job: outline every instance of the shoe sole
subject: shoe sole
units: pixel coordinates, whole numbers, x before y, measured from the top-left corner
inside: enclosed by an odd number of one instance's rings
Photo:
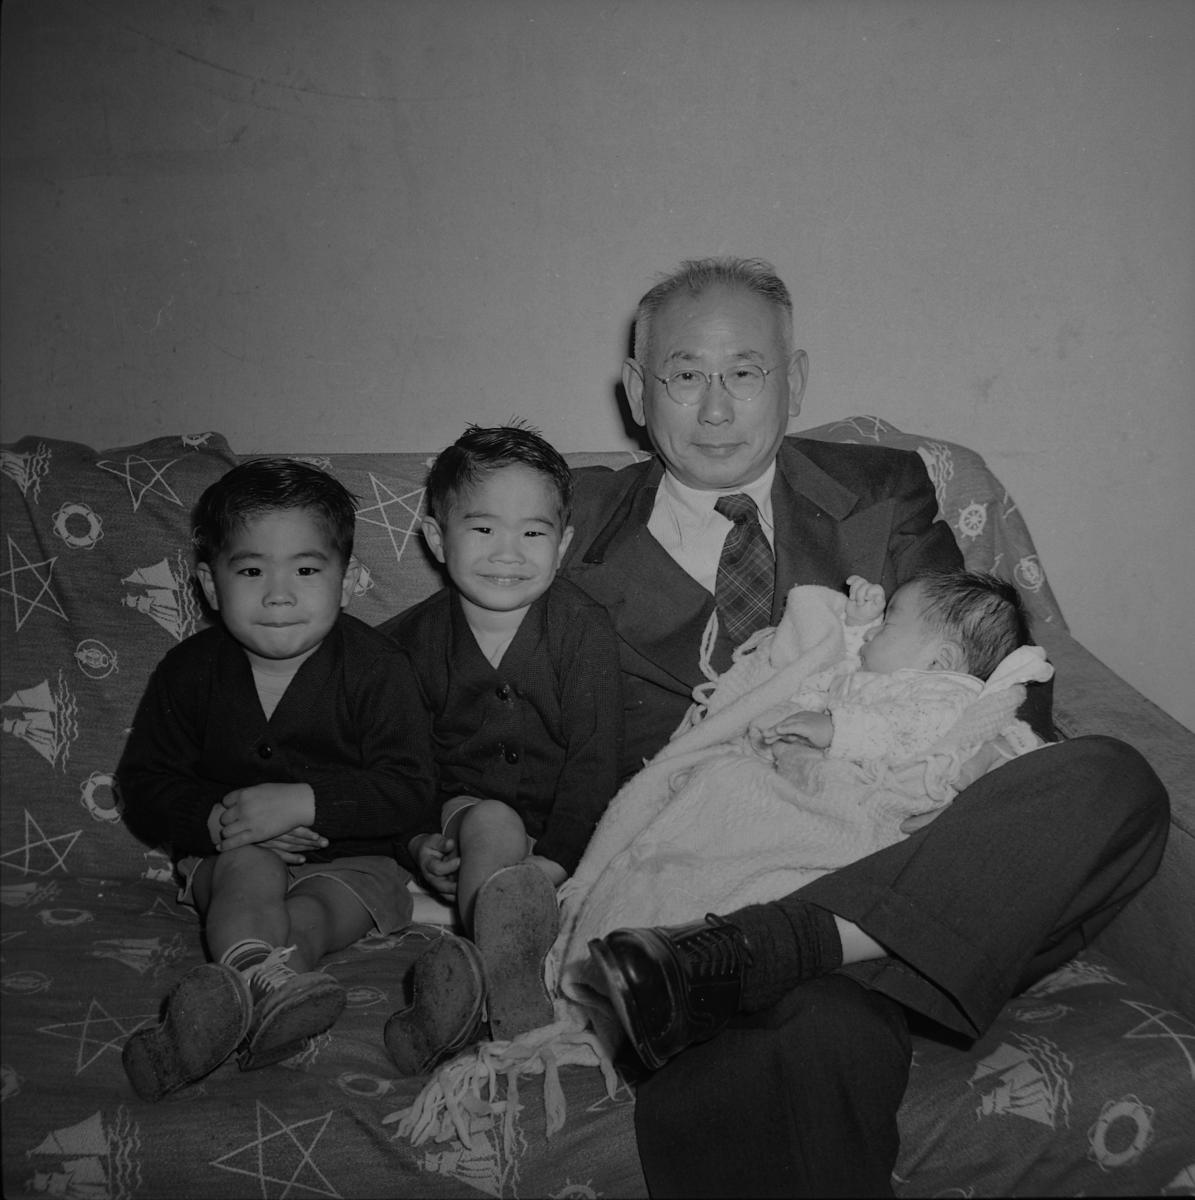
[[[423,1076],[474,1040],[481,1026],[486,994],[484,967],[480,953],[471,942],[448,933],[422,953],[412,969],[412,1004],[392,1014],[385,1026],[384,1040],[388,1053],[402,1075]]]
[[[492,1038],[507,1041],[525,1032],[549,1024],[554,1018],[554,1008],[543,981],[543,962],[555,940],[559,926],[559,912],[554,888],[540,869],[532,863],[522,863],[496,871],[479,890],[474,907],[474,940],[484,961],[487,989],[487,1012]]]
[[[209,1075],[231,1056],[244,1037],[250,1024],[251,1002],[246,984],[236,972],[212,963],[190,969],[178,981],[166,998],[166,1015],[156,1029],[138,1031],[124,1044],[121,1061],[134,1090],[143,1100],[156,1101]]]
[[[667,1061],[652,1050],[638,1013],[629,984],[619,963],[613,957],[602,940],[594,939],[588,943],[591,959],[595,962],[606,985],[606,994],[624,1031],[637,1055],[646,1066],[653,1070],[659,1069]]]
[[[300,1052],[310,1040],[333,1025],[344,1009],[347,999],[344,989],[332,977],[327,977],[327,983],[312,987],[294,998],[293,1002],[280,1004],[261,1024],[238,1054],[238,1064],[242,1070],[255,1070],[282,1062]]]

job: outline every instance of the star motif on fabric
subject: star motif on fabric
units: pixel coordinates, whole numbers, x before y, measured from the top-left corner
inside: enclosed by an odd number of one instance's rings
[[[138,511],[142,501],[147,494],[155,494],[181,507],[184,503],[165,479],[165,472],[180,459],[151,460],[138,455],[132,454],[127,456],[122,464],[109,460],[99,460],[96,466],[125,480],[134,512]]]
[[[56,869],[66,872],[66,858],[81,833],[78,829],[71,832],[48,837],[30,812],[25,810],[25,844],[0,854],[0,862],[13,867],[25,874],[44,875]],[[39,869],[32,864],[32,852],[43,847],[48,851],[52,860],[49,866]],[[56,847],[56,843],[67,842],[65,849],[60,851]],[[15,861],[23,854],[23,861]]]
[[[335,1190],[313,1161],[312,1155],[333,1114],[331,1110],[320,1116],[287,1124],[258,1100],[257,1105],[257,1138],[213,1161],[210,1165],[257,1180],[262,1198],[310,1194],[340,1198],[340,1193]],[[271,1192],[268,1185],[273,1185],[278,1190]],[[236,1165],[239,1159],[246,1165]]]
[[[51,589],[51,580],[57,556],[32,563],[10,535],[8,539],[9,568],[0,574],[0,581],[7,581],[9,587],[0,582],[0,594],[11,596],[13,615],[18,632],[30,614],[37,609],[43,609],[51,614],[69,622],[68,618],[59,601]],[[18,588],[19,581],[28,584],[30,594],[23,594]]]
[[[81,1074],[107,1050],[112,1050],[119,1055],[129,1036],[146,1026],[157,1023],[157,1012],[132,1016],[113,1017],[100,1001],[93,996],[83,1021],[65,1022],[39,1027],[38,1032],[78,1042],[76,1065],[76,1075]]]
[[[1123,1000],[1126,1005],[1147,1018],[1123,1036],[1127,1039],[1172,1039],[1186,1059],[1193,1080],[1195,1080],[1195,1055],[1192,1050],[1195,1046],[1195,1027],[1177,1012],[1137,1001]],[[1162,1018],[1169,1018],[1173,1021],[1189,1027],[1190,1031],[1173,1028]]]
[[[395,553],[396,561],[400,561],[408,541],[419,528],[420,509],[423,495],[422,488],[398,496],[371,472],[369,477],[373,488],[376,504],[357,510],[356,517],[365,523],[379,526],[386,530]]]

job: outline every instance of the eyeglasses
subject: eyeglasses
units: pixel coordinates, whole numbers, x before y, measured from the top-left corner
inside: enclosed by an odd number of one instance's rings
[[[726,371],[709,373],[690,368],[678,371],[667,377],[661,377],[652,372],[653,378],[664,384],[670,399],[678,405],[689,407],[700,403],[715,379],[719,379],[727,392],[735,402],[748,402],[758,398],[764,389],[767,377],[774,369],[766,369],[753,364],[741,364]]]

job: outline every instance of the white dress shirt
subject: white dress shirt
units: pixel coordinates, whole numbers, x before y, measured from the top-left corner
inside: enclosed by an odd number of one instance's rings
[[[698,490],[683,484],[666,471],[657,490],[654,506],[647,525],[648,530],[683,569],[712,594],[715,590],[719,559],[724,541],[733,523],[713,509],[717,500],[724,495],[745,493],[754,501],[759,511],[761,526],[774,552],[774,529],[771,493],[776,466],[774,460],[763,475],[748,485],[719,490]]]

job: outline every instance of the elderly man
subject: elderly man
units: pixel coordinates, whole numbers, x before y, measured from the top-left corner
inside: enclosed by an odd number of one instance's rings
[[[656,1070],[638,1088],[636,1120],[641,1159],[653,1197],[887,1195],[899,1146],[896,1116],[908,1080],[911,1018],[975,1037],[986,1028],[1010,995],[1072,956],[1155,872],[1168,828],[1166,791],[1135,750],[1109,738],[1081,738],[1018,759],[972,783],[935,821],[898,844],[817,880],[782,900],[668,929],[617,931],[593,946],[620,1018],[641,1059]],[[562,572],[606,606],[618,632],[625,689],[628,775],[662,746],[683,715],[705,667],[724,669],[734,646],[778,617],[787,589],[799,582],[839,587],[854,573],[893,589],[926,568],[959,566],[962,558],[947,526],[937,521],[933,488],[916,454],[785,436],[801,406],[808,356],[791,345],[792,300],[767,262],[714,258],[687,263],[643,296],[636,318],[634,357],[624,364],[623,378],[633,417],[648,430],[657,457],[620,471],[586,470],[578,474],[573,520],[576,532]]]

